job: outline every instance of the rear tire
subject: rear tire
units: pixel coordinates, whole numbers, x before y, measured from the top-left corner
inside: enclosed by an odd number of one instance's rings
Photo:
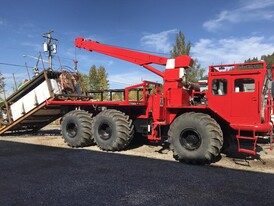
[[[113,151],[117,151],[125,149],[129,144],[131,141],[133,137],[134,129],[132,122],[132,120],[128,116],[121,112],[113,109],[106,109],[108,110],[104,110],[97,115],[94,119],[92,130],[95,142],[102,150]]]
[[[185,113],[176,118],[171,125],[168,133],[169,137],[170,147],[173,152],[174,159],[188,163],[195,164],[207,164],[213,162],[220,154],[220,150],[223,144],[223,134],[221,129],[218,123],[212,118],[208,114],[190,112],[189,113]]]
[[[74,147],[81,147],[88,146],[94,144],[94,140],[92,136],[91,129],[92,123],[92,119],[91,115],[87,112],[82,110],[75,110],[68,113],[63,117],[62,124],[61,129],[62,127],[62,133],[64,140],[69,146]]]

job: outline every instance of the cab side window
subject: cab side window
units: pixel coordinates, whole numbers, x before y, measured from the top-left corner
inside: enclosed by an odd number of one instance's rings
[[[255,90],[255,80],[251,78],[242,78],[240,79],[235,79],[234,82],[234,91],[237,92],[254,92]]]
[[[214,79],[212,82],[212,94],[218,96],[222,96],[227,94],[227,80],[225,79]]]

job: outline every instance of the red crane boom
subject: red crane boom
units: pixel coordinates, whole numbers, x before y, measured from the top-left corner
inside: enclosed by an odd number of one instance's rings
[[[164,72],[158,70],[151,66],[150,65],[150,64],[154,64],[166,66],[167,65],[169,60],[172,60],[171,67],[176,68],[182,68],[191,67],[193,63],[193,61],[190,57],[185,55],[177,57],[178,58],[173,59],[169,59],[165,57],[149,54],[143,52],[135,51],[123,48],[119,48],[119,47],[102,44],[96,41],[90,40],[86,40],[80,37],[75,39],[75,45],[76,47],[85,49],[89,51],[95,51],[106,55],[124,60],[138,65],[142,66],[152,72],[164,78]]]

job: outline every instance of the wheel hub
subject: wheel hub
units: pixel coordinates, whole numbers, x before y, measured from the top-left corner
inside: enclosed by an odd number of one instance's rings
[[[74,138],[77,134],[78,130],[77,125],[73,123],[69,123],[68,125],[67,123],[67,128],[66,129],[67,133],[70,138]]]
[[[98,132],[101,139],[106,140],[110,139],[112,134],[111,128],[109,124],[104,123],[100,125],[99,128]]]
[[[188,150],[193,151],[193,150],[197,150],[200,146],[202,141],[201,138],[200,134],[196,131],[192,129],[186,129],[182,131],[180,135],[180,142],[182,146]]]

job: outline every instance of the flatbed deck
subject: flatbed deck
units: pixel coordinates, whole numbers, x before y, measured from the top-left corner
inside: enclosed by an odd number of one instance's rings
[[[148,103],[148,96],[151,91],[151,85],[160,86],[160,84],[143,80],[143,83],[128,87],[124,89],[96,90],[90,90],[84,94],[75,88],[77,83],[73,78],[72,74],[67,72],[63,77],[67,75],[72,75],[64,81],[61,78],[63,72],[54,72],[45,70],[21,87],[11,95],[0,105],[2,113],[6,114],[6,119],[4,120],[2,115],[0,130],[0,135],[7,132],[30,131],[36,131],[49,124],[62,116],[67,112],[78,107],[84,107],[109,106],[111,107],[122,106],[145,107]],[[69,86],[73,85],[74,89],[69,92],[65,90],[63,81]],[[134,91],[134,98],[130,97],[130,93],[132,94]],[[119,93],[119,98],[115,98],[113,97]]]

